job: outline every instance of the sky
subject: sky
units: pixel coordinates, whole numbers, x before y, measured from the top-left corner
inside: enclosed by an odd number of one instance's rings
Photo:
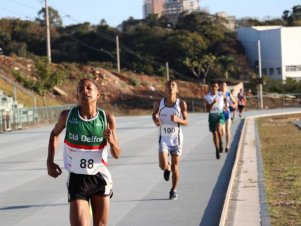
[[[143,4],[143,0],[62,0],[48,0],[48,5],[57,10],[62,18],[64,26],[86,22],[90,22],[92,24],[97,24],[104,18],[108,25],[115,27],[130,17],[137,19],[142,19],[143,15],[142,8]],[[281,17],[284,10],[292,10],[292,6],[301,5],[301,0],[200,0],[201,9],[205,9],[212,14],[219,12],[225,12],[231,16],[236,16],[236,18],[249,17],[256,18],[260,20],[268,18],[277,18]],[[45,6],[45,0],[0,0],[0,18],[19,18],[25,20],[34,20],[37,16],[38,11]]]

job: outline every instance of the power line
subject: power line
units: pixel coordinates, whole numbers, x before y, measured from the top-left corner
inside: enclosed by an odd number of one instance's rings
[[[81,45],[86,47],[92,50],[100,52],[103,52],[109,55],[109,56],[115,60],[116,59],[113,53],[103,49],[104,48],[99,49],[94,47],[79,40],[75,38],[70,35],[68,37],[72,39],[74,41],[80,44]]]
[[[130,48],[121,43],[120,42],[120,46],[121,50],[132,55],[133,56],[141,62],[151,64],[155,66],[163,66],[166,62],[162,63],[158,62],[147,56],[142,57]],[[69,36],[72,40],[78,43],[83,46],[92,50],[101,52],[105,53],[111,57],[112,59],[116,60],[115,52],[111,52],[104,49],[103,48],[99,49],[94,47],[75,38],[71,36]],[[113,43],[115,43],[115,36],[113,37],[103,32],[99,31],[95,31],[95,34],[99,35],[102,38]],[[30,5],[19,2],[16,0],[7,0],[13,2],[16,4],[21,5],[28,8],[38,10]],[[60,9],[61,12],[66,13],[63,17],[69,18],[69,19],[78,23],[79,21],[69,14],[65,12],[66,11]],[[133,65],[129,62],[122,56],[120,56],[123,62],[129,66]],[[182,74],[174,70],[173,70],[175,74],[181,75],[182,77]],[[35,0],[40,3],[44,2],[44,0]],[[24,17],[29,18],[31,18],[25,15],[22,15]],[[19,14],[20,13],[14,12],[15,14]],[[51,5],[53,5],[52,2]],[[32,20],[34,20],[33,17]],[[41,8],[43,7],[42,5]]]
[[[15,0],[7,0],[9,1],[19,5],[21,5],[30,9],[31,9],[38,10],[30,5],[26,4],[22,2],[19,2]]]
[[[22,14],[18,12],[5,8],[6,7],[1,7],[0,10],[6,11],[7,12],[11,12],[12,13],[23,17],[26,18],[33,20],[35,19],[24,14]],[[17,18],[19,17],[14,17],[6,16],[8,17],[3,17],[6,18]]]
[[[19,6],[21,6],[23,9],[24,7],[29,9],[34,10],[35,10],[37,13],[39,9],[28,4],[14,0],[5,0],[8,2],[4,5],[6,5],[6,7],[1,6],[0,10],[2,10],[4,12],[9,12],[15,15],[13,16],[7,16],[7,18],[15,18],[22,17],[30,20],[34,20],[36,18],[33,18],[31,14],[30,16],[24,14],[19,11],[11,10],[13,9],[8,9],[7,6],[13,4],[18,6],[16,7],[11,6],[15,9],[17,9],[21,10],[22,12],[26,10],[24,10],[22,11]],[[3,1],[4,0],[2,0],[2,4],[4,4]]]

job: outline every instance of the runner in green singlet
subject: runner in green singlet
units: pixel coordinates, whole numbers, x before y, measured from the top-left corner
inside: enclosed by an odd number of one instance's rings
[[[90,226],[90,205],[91,205],[93,216],[93,225],[108,225],[110,202],[110,196],[112,196],[112,181],[110,173],[106,167],[107,163],[107,145],[109,145],[112,157],[118,158],[121,152],[116,133],[116,123],[113,114],[106,113],[101,109],[97,108],[97,101],[99,97],[99,90],[94,80],[88,79],[83,79],[79,81],[77,88],[77,97],[79,102],[79,106],[68,110],[62,111],[50,135],[48,150],[47,167],[49,176],[56,178],[62,173],[60,166],[54,162],[54,157],[58,147],[60,133],[66,128],[66,133],[64,141],[64,163],[65,169],[69,171],[68,186],[68,200],[70,204],[70,224],[73,226]]]

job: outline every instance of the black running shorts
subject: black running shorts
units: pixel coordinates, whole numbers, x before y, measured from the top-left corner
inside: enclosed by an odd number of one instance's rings
[[[105,194],[106,189],[105,189],[107,184],[105,180],[101,174],[99,173],[95,175],[89,175],[77,174],[70,172],[69,177],[69,179],[67,183],[68,193],[68,201],[70,202],[79,199],[86,200],[88,201],[93,195],[108,196],[111,194]]]

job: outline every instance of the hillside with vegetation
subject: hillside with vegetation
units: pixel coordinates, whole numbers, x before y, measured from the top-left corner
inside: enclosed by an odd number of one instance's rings
[[[215,79],[248,81],[248,87],[256,86],[256,72],[249,64],[242,46],[236,38],[235,32],[227,29],[225,19],[205,12],[197,12],[190,14],[182,13],[177,24],[171,24],[167,18],[152,15],[143,20],[137,20],[130,18],[122,23],[119,29],[108,26],[105,20],[96,25],[85,23],[63,26],[61,18],[58,12],[50,6],[51,44],[52,64],[47,63],[46,55],[45,14],[42,8],[35,21],[26,21],[18,19],[0,19],[0,46],[4,55],[0,55],[0,74],[33,92],[38,98],[37,102],[38,106],[49,106],[76,103],[75,90],[76,83],[80,78],[89,77],[97,81],[102,90],[101,103],[120,112],[151,109],[152,101],[163,95],[166,76],[168,70],[170,78],[177,79],[180,84],[182,97],[192,102],[199,100],[206,90],[206,84],[211,80]],[[281,19],[262,21],[249,18],[242,19],[237,23],[245,26],[258,25],[280,25],[297,26],[300,21],[301,6],[294,6],[291,11],[285,10]],[[12,86],[0,78],[0,89],[13,96]],[[20,90],[17,93],[19,99],[27,105],[32,105],[32,100]],[[269,82],[265,87],[272,90],[284,90],[283,84],[267,81]],[[121,72],[117,73],[117,36],[119,47]]]
[[[166,75],[166,65],[168,61],[171,76],[184,80],[193,80],[205,83],[212,78],[233,78],[237,79],[248,78],[252,72],[245,56],[243,48],[236,38],[235,32],[227,29],[225,19],[220,17],[203,12],[198,12],[191,14],[182,14],[177,24],[173,25],[165,18],[152,15],[143,20],[137,20],[130,18],[122,23],[121,30],[108,26],[104,20],[95,26],[89,23],[76,24],[68,26],[62,26],[59,14],[55,9],[49,8],[51,29],[51,48],[52,62],[57,64],[66,63],[77,63],[99,67],[110,68],[117,68],[116,40],[118,36],[119,43],[120,65],[123,70],[151,75],[162,76]],[[0,44],[5,55],[15,55],[20,57],[29,58],[36,56],[46,56],[46,39],[43,13],[41,18],[34,21],[25,21],[17,19],[0,19]]]
[[[44,81],[39,77],[39,73],[36,65],[36,61],[29,59],[17,57],[0,56],[0,62],[2,66],[0,70],[0,75],[4,75],[9,79],[23,86],[29,90],[36,90],[36,92],[32,92],[37,98],[37,106],[49,106],[73,104],[77,104],[76,93],[76,85],[79,79],[86,77],[94,79],[100,88],[101,94],[99,101],[99,105],[107,109],[112,110],[118,114],[137,114],[150,113],[154,101],[157,100],[164,95],[164,86],[166,77],[150,76],[143,74],[137,74],[130,71],[123,71],[120,73],[113,69],[109,70],[103,68],[77,64],[71,64],[67,63],[61,64],[51,64],[50,76],[57,73],[62,76],[61,81],[48,91],[43,92],[43,85],[47,84],[48,80],[55,80],[50,77]],[[180,92],[180,97],[188,101],[196,100],[200,100],[202,94],[206,91],[206,87],[194,82],[178,80]],[[17,89],[17,94],[16,99],[21,103],[28,107],[33,106],[32,98],[21,90]],[[10,96],[14,96],[13,85],[0,78],[0,89]],[[59,69],[61,72],[54,72]]]

